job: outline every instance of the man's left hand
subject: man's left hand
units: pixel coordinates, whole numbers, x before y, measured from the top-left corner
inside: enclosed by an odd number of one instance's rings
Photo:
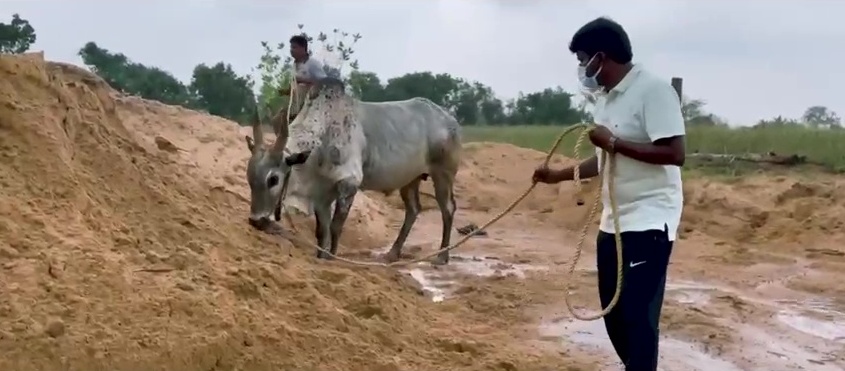
[[[613,136],[612,132],[606,127],[601,125],[597,125],[596,127],[589,131],[589,138],[593,145],[604,150],[610,150],[611,140]]]

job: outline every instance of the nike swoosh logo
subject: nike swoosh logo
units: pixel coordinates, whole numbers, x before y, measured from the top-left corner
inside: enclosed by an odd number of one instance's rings
[[[633,263],[635,262],[630,262],[629,267],[632,268],[642,264],[646,263],[646,261],[639,261],[641,262]]]

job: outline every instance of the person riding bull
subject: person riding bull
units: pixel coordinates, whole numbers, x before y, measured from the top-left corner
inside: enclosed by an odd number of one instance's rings
[[[653,371],[657,369],[659,333],[658,326],[666,282],[666,273],[681,217],[683,205],[681,167],[685,160],[685,129],[679,97],[670,83],[632,62],[632,49],[629,37],[621,25],[607,18],[598,18],[581,27],[571,39],[569,50],[577,56],[580,82],[585,91],[596,96],[594,118],[598,126],[589,132],[589,138],[597,148],[597,154],[604,150],[616,159],[614,175],[600,168],[598,157],[594,156],[578,165],[582,178],[591,178],[604,171],[603,209],[597,241],[597,265],[600,302],[604,308],[610,303],[616,288],[616,261],[613,217],[619,218],[623,248],[623,286],[619,303],[603,318],[609,338],[626,371]],[[542,167],[534,171],[533,181],[551,184],[574,179],[573,167],[554,169]],[[607,191],[607,177],[614,177],[618,215],[613,215]]]
[[[306,36],[302,35],[295,35],[290,38],[290,54],[294,61],[294,70],[295,88],[292,92],[290,86],[282,87],[278,92],[283,96],[289,96],[293,101],[288,112],[289,122],[292,122],[301,109],[305,102],[308,93],[315,82],[327,77],[326,73],[321,62],[316,59],[311,57],[308,46],[309,42]],[[287,110],[287,105],[281,109]]]

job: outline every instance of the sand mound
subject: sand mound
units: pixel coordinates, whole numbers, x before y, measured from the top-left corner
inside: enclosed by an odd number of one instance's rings
[[[821,241],[841,241],[845,236],[845,224],[842,211],[845,204],[845,181],[829,175],[815,174],[811,177],[774,177],[762,174],[737,180],[725,181],[690,178],[685,179],[685,206],[681,235],[702,234],[735,243],[765,243],[775,241],[781,243],[815,243]],[[464,166],[458,176],[457,192],[463,199],[462,207],[474,210],[498,212],[529,186],[530,172],[544,159],[544,153],[507,144],[489,143],[468,143]],[[580,228],[587,206],[577,206],[574,201],[574,187],[570,184],[562,184],[557,187],[539,185],[523,204],[516,208],[516,212],[536,213],[541,220],[546,219],[570,229]],[[555,155],[552,167],[572,164],[573,160]],[[598,182],[591,182],[584,187],[587,192],[596,186]],[[587,193],[586,200],[591,201],[592,194]]]
[[[120,97],[100,79],[75,66],[44,62],[41,55],[0,56],[0,282],[0,369],[19,370],[50,369],[287,370],[534,369],[543,359],[505,346],[507,319],[471,311],[458,304],[432,305],[398,273],[390,270],[351,269],[312,260],[313,251],[293,249],[285,240],[251,231],[243,220],[246,214],[245,187],[240,175],[247,151],[241,142],[244,130],[218,118],[134,98]],[[394,210],[362,196],[356,223],[369,224]],[[377,233],[352,227],[348,238],[361,239]]]
[[[465,148],[465,156],[463,166],[458,176],[456,193],[460,195],[459,206],[467,209],[495,213],[500,212],[527,189],[530,185],[530,178],[533,171],[545,159],[546,153],[503,143],[466,143]],[[554,186],[539,184],[525,200],[514,209],[514,215],[529,214],[541,221],[550,221],[559,226],[574,230],[581,228],[585,214],[588,210],[587,206],[576,205],[576,191],[573,183],[569,182]],[[573,159],[560,155],[555,155],[550,162],[551,167],[569,166],[576,163]],[[591,200],[593,188],[599,184],[586,179],[582,191],[585,200]]]
[[[814,242],[841,238],[843,234],[842,207],[845,203],[845,191],[840,180],[820,174],[813,179],[755,176],[730,184],[705,181],[692,182],[685,190],[687,203],[684,218],[687,233],[697,231],[735,241],[757,243],[764,243],[772,241],[789,242]]]

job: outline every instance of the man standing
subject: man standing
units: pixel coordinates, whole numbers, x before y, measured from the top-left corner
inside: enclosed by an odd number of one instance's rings
[[[624,286],[619,303],[604,319],[609,338],[626,371],[653,371],[657,369],[659,332],[658,325],[664,294],[667,268],[681,216],[683,203],[682,184],[680,168],[685,162],[685,129],[679,97],[670,84],[632,62],[632,50],[628,35],[618,23],[606,18],[598,18],[581,27],[572,38],[569,49],[579,60],[578,74],[584,89],[596,95],[594,117],[599,126],[589,131],[589,138],[597,148],[596,155],[578,165],[582,179],[594,177],[604,170],[603,208],[597,242],[597,263],[600,300],[603,307],[607,306],[614,295],[616,279],[616,263],[613,218],[607,191],[607,179],[613,176],[623,245]],[[561,169],[538,168],[533,175],[534,181],[552,184],[573,179],[573,167]],[[598,157],[603,149],[616,159],[616,173],[608,175],[606,169],[600,169]]]
[[[289,86],[280,89],[280,94],[289,96],[293,101],[288,116],[291,123],[303,105],[311,86],[317,81],[327,76],[322,65],[318,60],[311,58],[308,48],[308,39],[302,35],[295,35],[289,40],[291,57],[294,59],[294,65],[296,85],[296,89],[292,93]],[[288,109],[285,106],[283,110]]]

